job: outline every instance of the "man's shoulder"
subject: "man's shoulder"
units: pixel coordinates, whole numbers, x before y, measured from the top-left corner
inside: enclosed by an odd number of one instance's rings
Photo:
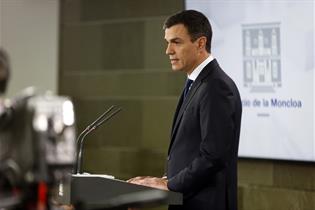
[[[204,70],[208,71],[208,74],[204,77],[203,84],[204,82],[204,87],[210,91],[214,91],[222,89],[228,89],[234,92],[234,91],[238,92],[238,89],[235,83],[231,77],[218,65],[209,65],[211,66],[206,66],[207,69]]]

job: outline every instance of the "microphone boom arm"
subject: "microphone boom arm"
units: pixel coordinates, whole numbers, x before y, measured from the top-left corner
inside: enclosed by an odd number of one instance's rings
[[[78,148],[77,155],[77,162],[75,172],[76,174],[80,174],[81,172],[82,161],[82,157],[83,145],[85,137],[90,133],[101,125],[109,120],[119,112],[122,110],[119,106],[115,111],[111,112],[115,107],[116,106],[112,106],[108,109],[99,117],[93,122],[84,129],[83,132],[81,132],[77,139],[77,150]]]

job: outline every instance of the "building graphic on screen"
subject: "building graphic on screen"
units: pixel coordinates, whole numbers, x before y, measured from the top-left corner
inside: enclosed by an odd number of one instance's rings
[[[281,87],[281,61],[280,38],[280,23],[260,23],[258,24],[243,24],[242,27],[243,51],[243,58],[244,80],[244,86],[250,88],[250,92],[275,92],[276,88]]]

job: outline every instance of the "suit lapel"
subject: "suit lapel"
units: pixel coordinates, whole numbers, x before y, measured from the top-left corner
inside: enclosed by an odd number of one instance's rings
[[[186,109],[186,108],[192,99],[196,92],[200,86],[201,85],[201,81],[197,81],[197,79],[193,84],[188,94],[184,100],[182,98],[182,102],[180,108],[179,106],[179,110],[175,119],[175,123],[173,127],[171,138],[172,140],[176,131],[179,124],[181,120],[183,114]]]
[[[205,77],[209,76],[208,75],[211,71],[212,67],[210,66],[218,64],[217,63],[215,59],[207,65],[200,74],[197,78],[193,83],[189,92],[185,99],[184,100],[183,94],[183,92],[181,96],[174,116],[172,131],[171,136],[171,140],[168,152],[169,155],[177,130],[182,118],[182,116],[187,107],[202,83],[202,81]]]
[[[174,116],[172,126],[171,134],[173,133],[174,129],[174,128],[178,114],[183,102],[184,98],[184,90],[183,90],[179,100],[177,104],[176,110]]]

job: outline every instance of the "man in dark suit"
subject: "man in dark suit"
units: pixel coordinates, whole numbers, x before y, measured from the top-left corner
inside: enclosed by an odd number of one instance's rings
[[[183,193],[184,197],[184,202],[182,206],[170,206],[169,209],[202,210],[237,210],[237,159],[242,108],[238,90],[234,82],[220,67],[218,63],[211,54],[211,46],[212,30],[209,21],[202,13],[192,10],[187,10],[178,13],[168,18],[164,25],[167,46],[166,53],[169,57],[173,71],[181,71],[187,74],[186,85],[178,103],[174,118],[171,135],[171,140],[168,152],[168,160],[166,177],[161,178],[149,177],[137,177],[130,180],[131,182]]]

